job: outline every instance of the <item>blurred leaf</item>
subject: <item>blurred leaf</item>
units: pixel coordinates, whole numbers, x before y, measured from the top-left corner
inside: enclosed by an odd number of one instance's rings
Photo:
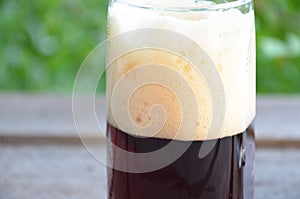
[[[270,92],[291,93],[300,92],[300,22],[300,0],[294,0],[285,1],[279,0],[268,0],[260,1],[255,1],[256,17],[257,41],[257,91],[263,93]]]
[[[259,44],[261,50],[264,56],[265,56],[270,59],[273,59],[279,57],[283,57],[288,56],[288,46],[281,40],[277,38],[273,37],[262,37]]]
[[[299,57],[300,57],[300,35],[297,35],[293,33],[289,33],[287,36],[288,49],[290,56]]]
[[[106,26],[107,0],[50,0],[46,1],[42,0],[33,0],[29,2],[26,0],[1,0],[0,3],[0,61],[1,65],[0,72],[0,90],[7,90],[46,91],[67,92],[71,92],[76,73],[81,63],[89,52],[102,40],[105,38]]]

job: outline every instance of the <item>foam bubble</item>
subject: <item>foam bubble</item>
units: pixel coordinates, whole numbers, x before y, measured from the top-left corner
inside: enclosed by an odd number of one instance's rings
[[[157,28],[171,30],[184,35],[193,40],[207,52],[214,64],[207,65],[204,60],[202,64],[212,67],[216,67],[222,80],[225,92],[225,117],[221,133],[212,138],[208,136],[212,116],[218,114],[218,110],[213,109],[210,91],[202,75],[197,72],[193,66],[181,57],[168,52],[150,49],[137,51],[123,56],[117,60],[107,72],[107,94],[110,99],[114,87],[120,79],[125,77],[134,82],[136,76],[135,70],[141,65],[152,63],[164,65],[175,71],[185,80],[181,87],[189,86],[197,100],[197,105],[193,104],[191,98],[182,96],[183,103],[195,106],[190,108],[200,110],[201,117],[195,117],[185,120],[186,123],[182,129],[183,134],[175,139],[184,140],[201,140],[221,138],[234,135],[244,131],[252,121],[255,115],[255,52],[254,15],[253,11],[243,15],[237,8],[223,11],[175,12],[136,8],[123,4],[114,3],[109,11],[108,30],[108,36],[113,36],[127,31],[144,28]],[[150,106],[158,104],[163,105],[167,114],[167,119],[159,133],[151,136],[171,139],[175,137],[181,121],[179,115],[181,113],[177,97],[180,93],[173,94],[158,85],[148,85],[148,90],[144,87],[137,88],[136,92],[130,97],[128,110],[131,116],[131,120],[124,118],[122,123],[134,123],[143,127],[151,122]],[[118,128],[119,127],[113,116],[111,106],[108,102],[108,122]],[[149,136],[145,131],[128,128],[125,132],[139,136]],[[139,78],[143,78],[160,73],[159,69],[149,74],[148,70],[138,72]],[[178,77],[170,77],[166,75],[164,78],[171,78],[167,81],[176,86]],[[193,54],[193,48],[188,51],[181,51],[184,58],[185,53]],[[120,47],[130,41],[119,42]],[[191,134],[191,129],[196,129],[196,135]],[[119,100],[117,107],[122,106],[123,101]],[[157,130],[157,125],[162,125],[157,122],[153,128]],[[127,92],[127,88],[124,84],[123,91]]]

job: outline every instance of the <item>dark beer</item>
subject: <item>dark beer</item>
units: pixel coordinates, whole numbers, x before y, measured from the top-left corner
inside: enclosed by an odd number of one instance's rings
[[[108,175],[109,199],[249,199],[253,198],[253,175],[254,153],[255,147],[253,126],[249,126],[246,131],[234,136],[220,139],[209,154],[201,160],[198,156],[198,154],[203,141],[194,141],[185,153],[181,157],[171,164],[157,171],[136,174],[118,171],[114,169],[108,169]],[[140,138],[127,134],[108,124],[107,132],[108,136],[115,145],[127,151],[138,153],[144,153],[154,151],[168,144],[170,140],[157,138]],[[116,156],[115,151],[107,150],[113,153],[108,156]],[[126,162],[126,157],[122,157],[118,156]],[[180,143],[185,141],[176,141]]]

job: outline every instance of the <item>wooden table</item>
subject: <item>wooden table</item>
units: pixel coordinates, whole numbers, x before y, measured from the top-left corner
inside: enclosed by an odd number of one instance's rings
[[[105,168],[86,151],[78,138],[72,118],[71,97],[67,96],[12,94],[1,94],[0,99],[0,199],[63,199],[67,198],[74,199],[97,199],[106,198],[106,177]],[[255,194],[255,199],[300,199],[300,193],[300,96],[259,96],[256,123],[257,140]],[[98,97],[97,106],[103,110],[104,104],[103,97]],[[93,135],[95,129],[90,129],[86,136]]]

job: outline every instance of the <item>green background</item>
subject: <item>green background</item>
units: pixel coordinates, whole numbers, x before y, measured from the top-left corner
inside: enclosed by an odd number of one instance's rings
[[[107,0],[0,0],[0,91],[9,91],[50,92],[62,93],[71,92],[76,73],[85,57],[98,43],[105,39]],[[300,93],[300,0],[255,0],[256,16],[257,42],[257,89],[259,93]],[[103,80],[98,89],[102,91],[104,87]]]

